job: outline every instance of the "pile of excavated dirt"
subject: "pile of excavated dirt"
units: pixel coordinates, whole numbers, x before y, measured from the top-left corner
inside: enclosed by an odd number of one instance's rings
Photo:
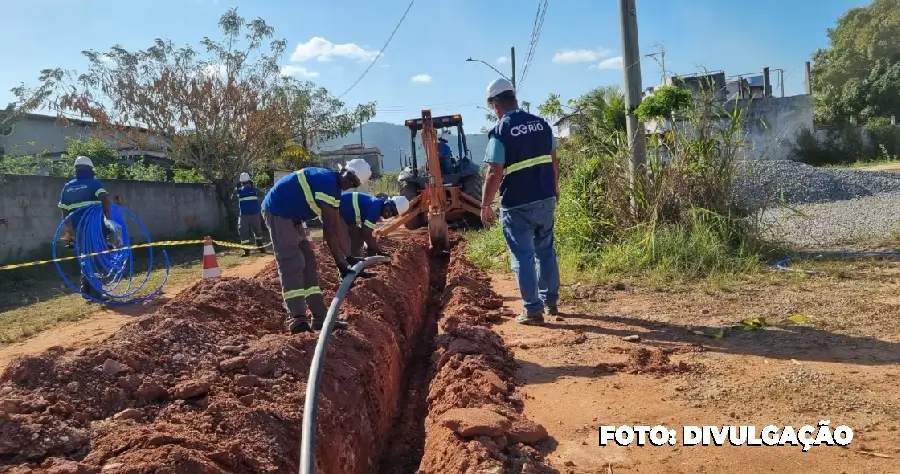
[[[296,471],[306,383],[316,335],[288,335],[274,264],[254,279],[205,279],[154,313],[135,320],[95,347],[75,351],[57,350],[16,360],[0,376],[0,472],[95,473],[268,473]],[[373,268],[378,277],[359,281],[342,306],[342,314],[351,320],[351,331],[337,332],[331,340],[320,397],[317,453],[318,473],[370,473],[376,469],[384,439],[391,429],[401,394],[403,372],[419,336],[429,294],[429,257],[421,242],[387,242],[393,263]],[[497,354],[468,360],[461,354],[451,355],[446,366],[478,368],[472,373],[479,381],[497,367],[507,368],[511,362],[494,336],[472,342]],[[317,249],[326,301],[332,299],[339,279],[327,253]],[[459,441],[441,446],[457,463],[467,442]],[[496,393],[494,399],[512,418],[516,410]],[[458,334],[473,335],[482,329],[465,327]],[[511,453],[509,446],[486,452]],[[446,465],[434,472],[458,472]],[[510,388],[503,378],[498,386]]]
[[[425,421],[425,439],[424,454],[417,472],[421,474],[456,473],[464,474],[487,473],[557,473],[547,465],[536,445],[548,437],[547,429],[525,418],[522,412],[522,403],[515,392],[515,361],[499,336],[488,327],[490,322],[500,318],[501,298],[491,290],[489,277],[464,260],[461,245],[453,250],[447,273],[447,280],[442,299],[444,306],[442,316],[438,324],[440,331],[435,340],[437,349],[433,355],[433,377],[427,399],[428,415]]]
[[[649,349],[641,347],[630,351],[628,362],[622,363],[601,363],[596,368],[597,373],[610,373],[617,372],[635,375],[649,375],[662,376],[672,374],[678,374],[690,372],[695,368],[682,361],[674,364],[670,359],[670,354],[674,351],[662,349]],[[700,351],[705,350],[701,347],[689,347],[687,351]]]

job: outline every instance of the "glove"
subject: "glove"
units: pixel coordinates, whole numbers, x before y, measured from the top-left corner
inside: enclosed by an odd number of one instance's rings
[[[343,279],[350,275],[355,273],[350,267],[347,263],[339,263],[337,267],[338,267],[339,273],[342,279]]]

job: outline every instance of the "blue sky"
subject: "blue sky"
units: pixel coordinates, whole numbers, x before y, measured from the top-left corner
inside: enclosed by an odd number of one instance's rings
[[[276,28],[276,34],[290,42],[283,63],[291,73],[303,75],[340,95],[356,80],[383,44],[408,5],[408,0],[252,0],[159,0],[150,3],[103,0],[0,0],[5,36],[0,45],[0,105],[13,100],[9,89],[21,82],[35,82],[40,69],[52,67],[83,69],[87,62],[78,52],[87,49],[105,50],[117,42],[129,49],[145,48],[156,36],[196,45],[203,36],[217,37],[217,19],[226,8],[236,6],[244,17],[261,17]],[[496,73],[484,65],[465,61],[468,57],[484,60],[509,75],[509,46],[515,46],[520,77],[539,0],[451,0],[439,2],[418,0],[381,58],[365,78],[343,98],[349,105],[372,100],[379,102],[377,121],[399,122],[417,115],[426,106],[437,114],[461,112],[473,133],[484,124],[484,90]],[[803,93],[803,64],[816,48],[827,45],[826,31],[846,9],[869,3],[861,0],[728,2],[720,0],[637,0],[641,54],[649,54],[664,44],[667,69],[680,74],[692,73],[703,67],[733,75],[758,72],[764,67],[784,70],[786,95]],[[519,97],[536,105],[554,91],[567,100],[597,86],[624,83],[617,56],[621,56],[617,1],[611,0],[552,0],[549,6],[529,74],[520,85]],[[644,87],[657,84],[662,76],[658,64],[648,57],[642,62]],[[773,72],[772,80],[777,94],[777,75]]]

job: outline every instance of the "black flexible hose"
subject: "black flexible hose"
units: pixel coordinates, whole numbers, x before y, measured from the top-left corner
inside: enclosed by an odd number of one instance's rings
[[[315,458],[318,394],[320,388],[327,348],[334,324],[338,317],[340,305],[348,293],[357,275],[368,266],[380,263],[390,262],[390,257],[374,256],[357,263],[352,267],[353,273],[343,279],[331,304],[317,342],[311,365],[307,386],[302,425],[302,436],[300,450],[301,457],[300,464],[300,474],[313,474],[315,470]]]

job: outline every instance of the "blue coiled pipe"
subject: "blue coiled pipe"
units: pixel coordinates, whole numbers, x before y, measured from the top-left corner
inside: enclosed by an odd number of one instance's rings
[[[143,275],[136,273],[133,254],[130,248],[115,249],[107,242],[102,205],[96,204],[72,212],[61,223],[54,236],[53,245],[53,258],[58,259],[60,253],[58,248],[61,236],[65,231],[66,225],[76,213],[80,215],[80,220],[73,230],[75,239],[75,251],[79,267],[94,288],[100,293],[108,298],[107,305],[129,305],[143,302],[152,298],[162,290],[170,275],[170,262],[166,250],[162,251],[165,268],[164,279],[154,288],[146,288],[152,274],[154,261],[153,247],[148,247],[149,259],[146,271]],[[125,217],[134,222],[149,245],[151,241],[147,229],[133,213],[127,209],[116,205],[111,205],[111,220],[122,228],[122,240],[126,245],[130,242]],[[102,302],[98,298],[82,293],[80,285],[75,285],[66,275],[59,262],[55,262],[57,270],[67,286],[87,299],[96,302]],[[104,252],[97,256],[89,254]]]

